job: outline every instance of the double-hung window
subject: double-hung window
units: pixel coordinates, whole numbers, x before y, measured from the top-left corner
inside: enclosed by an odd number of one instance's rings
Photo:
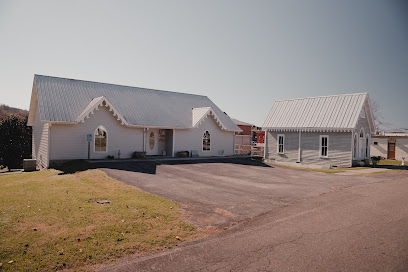
[[[282,134],[278,134],[277,149],[277,153],[280,154],[284,154],[284,135]]]
[[[321,135],[320,138],[320,157],[328,157],[328,143],[329,145],[328,139],[329,139],[328,135]]]

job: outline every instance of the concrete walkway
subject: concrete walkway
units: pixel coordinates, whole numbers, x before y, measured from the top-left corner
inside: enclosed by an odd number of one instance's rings
[[[370,168],[368,169],[358,169],[348,170],[344,172],[335,173],[336,175],[340,175],[349,176],[354,175],[367,174],[381,172],[385,171],[389,171],[391,169],[383,168]]]

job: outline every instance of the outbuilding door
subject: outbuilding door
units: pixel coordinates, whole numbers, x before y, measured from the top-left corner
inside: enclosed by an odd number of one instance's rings
[[[362,129],[359,136],[359,146],[358,144],[359,150],[359,154],[358,159],[360,160],[364,160],[365,158],[365,143],[364,132]]]
[[[395,159],[395,143],[390,143],[389,141],[388,146],[388,151],[387,158],[390,159]]]

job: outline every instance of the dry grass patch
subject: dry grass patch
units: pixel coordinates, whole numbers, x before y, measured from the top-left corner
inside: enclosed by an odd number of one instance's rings
[[[179,204],[144,192],[115,180],[98,170],[90,170],[73,174],[61,175],[56,169],[32,173],[0,176],[0,263],[3,263],[3,270],[31,271],[35,270],[52,271],[68,268],[77,270],[88,269],[90,265],[109,262],[129,254],[150,252],[154,250],[172,247],[183,241],[197,239],[203,236],[202,232],[182,218]],[[96,200],[108,200],[111,204],[96,204]]]

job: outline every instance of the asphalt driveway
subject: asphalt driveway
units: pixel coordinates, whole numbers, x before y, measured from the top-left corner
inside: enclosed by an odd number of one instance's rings
[[[200,227],[209,229],[213,228],[222,229],[243,220],[268,212],[277,208],[296,203],[303,199],[342,189],[346,187],[378,182],[382,181],[381,177],[371,176],[356,176],[350,177],[310,171],[295,170],[290,168],[269,165],[247,159],[213,159],[215,160],[139,162],[135,161],[119,162],[101,162],[95,165],[112,177],[123,182],[137,187],[143,190],[183,204],[187,218]]]

